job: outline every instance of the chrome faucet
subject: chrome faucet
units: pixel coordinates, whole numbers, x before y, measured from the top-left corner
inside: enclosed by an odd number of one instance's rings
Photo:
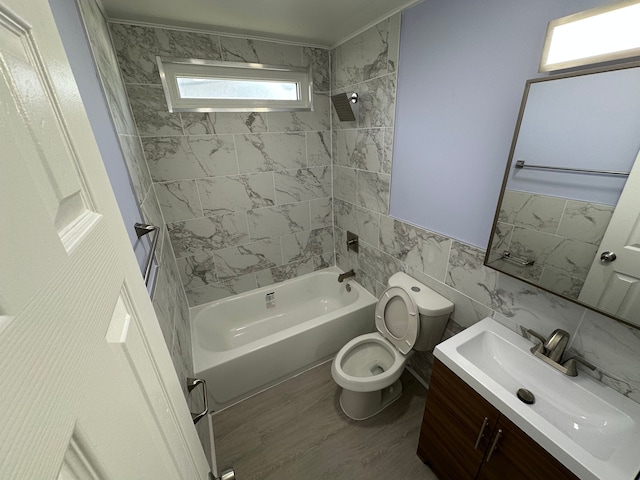
[[[547,357],[555,362],[559,363],[569,342],[570,334],[562,329],[555,329],[547,340],[544,345]]]
[[[556,362],[560,362],[562,356],[569,342],[570,334],[562,329],[555,329],[549,337],[548,339],[534,331],[525,327],[521,327],[522,332],[525,337],[533,336],[540,341],[540,343],[531,348],[532,353],[544,356]]]
[[[593,370],[597,368],[579,356],[575,356],[566,360],[563,364],[560,364],[563,355],[569,342],[570,334],[562,329],[555,329],[547,339],[533,330],[521,327],[522,332],[525,337],[533,336],[541,342],[531,348],[531,352],[537,357],[566,375],[574,377],[578,375],[577,366],[577,362]]]
[[[347,278],[356,276],[354,269],[352,269],[342,274],[339,274],[338,278],[338,282],[342,282]]]
[[[544,344],[546,343],[547,339],[541,335],[531,329],[521,326],[522,335],[526,338],[529,339],[530,336],[533,336],[541,342],[533,347],[532,346],[531,352],[539,351],[544,353]]]

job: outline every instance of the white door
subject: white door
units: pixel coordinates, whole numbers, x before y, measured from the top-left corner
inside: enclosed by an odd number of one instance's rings
[[[145,288],[46,0],[0,0],[0,480],[76,479],[171,479],[206,480],[209,470],[150,301]]]
[[[640,154],[639,154],[625,186],[580,294],[579,300],[587,304],[595,306],[601,310],[615,315],[632,323],[640,325]],[[617,257],[612,261],[603,261],[600,256],[606,252],[612,252]]]

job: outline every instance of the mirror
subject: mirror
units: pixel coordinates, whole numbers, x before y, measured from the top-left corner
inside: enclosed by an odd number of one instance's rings
[[[636,162],[640,148],[640,62],[615,67],[527,80],[485,260],[485,265],[629,324],[640,327],[640,161]]]

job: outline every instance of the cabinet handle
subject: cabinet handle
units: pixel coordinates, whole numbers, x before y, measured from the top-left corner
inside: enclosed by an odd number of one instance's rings
[[[486,428],[489,422],[489,421],[488,417],[484,417],[484,419],[479,433],[476,440],[474,447],[475,450],[477,450],[479,446],[480,442],[484,435],[485,428]]]
[[[493,442],[491,448],[487,457],[486,462],[487,463],[489,462],[493,454],[497,448],[498,441],[499,441],[503,433],[501,429],[498,429]]]

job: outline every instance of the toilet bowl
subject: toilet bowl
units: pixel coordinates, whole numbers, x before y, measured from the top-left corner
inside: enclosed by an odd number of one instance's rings
[[[344,414],[355,420],[363,420],[376,414],[398,399],[402,391],[402,386],[399,379],[413,350],[432,350],[441,338],[449,316],[454,304],[402,272],[393,275],[389,280],[389,287],[381,296],[376,306],[375,319],[377,331],[356,337],[347,343],[338,353],[333,361],[331,370],[333,379],[341,387],[340,404]]]
[[[402,387],[399,379],[404,369],[407,359],[389,342],[377,332],[358,336],[346,344],[337,355],[332,365],[332,375],[337,384],[342,388],[340,399],[340,406],[346,415],[355,420],[363,420],[374,415],[389,405],[401,395]]]
[[[406,357],[402,355],[383,336],[376,332],[355,337],[343,347],[337,355],[332,366],[332,371],[337,371],[333,375],[335,380],[341,387],[358,392],[365,392],[379,390],[389,385],[399,378],[406,361]]]

